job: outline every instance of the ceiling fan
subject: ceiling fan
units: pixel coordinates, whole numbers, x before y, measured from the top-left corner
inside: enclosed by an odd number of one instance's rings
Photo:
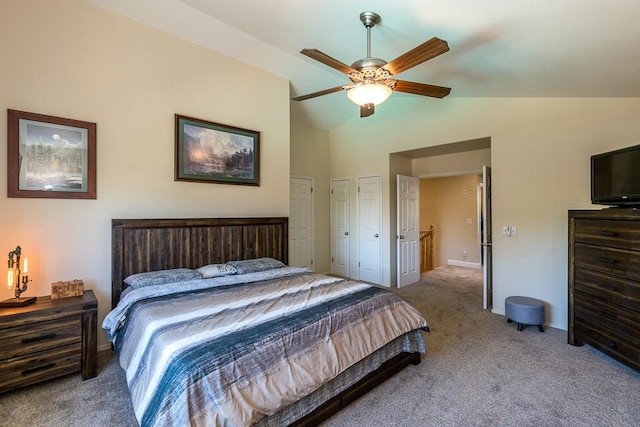
[[[292,98],[296,102],[340,91],[346,89],[348,98],[360,106],[360,117],[367,117],[373,114],[375,106],[383,102],[391,95],[392,91],[396,91],[431,97],[442,98],[450,94],[451,88],[395,79],[391,77],[448,51],[449,47],[446,41],[434,37],[411,50],[388,62],[379,58],[371,57],[371,40],[370,29],[381,22],[381,17],[373,12],[365,11],[360,14],[360,19],[367,31],[367,56],[354,62],[351,66],[345,64],[316,49],[303,49],[300,53],[320,62],[345,74],[349,77],[352,83]]]

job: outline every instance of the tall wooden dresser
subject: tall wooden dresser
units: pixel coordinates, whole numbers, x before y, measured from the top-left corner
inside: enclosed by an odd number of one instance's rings
[[[569,220],[568,311],[568,343],[574,345],[588,344],[640,372],[640,210],[633,209],[609,208],[601,210],[570,210],[568,216]]]

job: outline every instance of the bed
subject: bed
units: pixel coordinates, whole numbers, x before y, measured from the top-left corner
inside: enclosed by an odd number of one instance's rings
[[[142,426],[165,425],[316,425],[409,364],[418,364],[424,349],[423,331],[428,330],[426,320],[412,307],[389,291],[380,287],[314,273],[305,269],[286,266],[288,259],[288,218],[140,219],[112,219],[112,310],[102,323],[120,356],[120,362],[125,370],[137,418]],[[140,286],[131,278],[147,277],[149,272],[154,277],[171,272],[171,279],[159,286]],[[192,274],[215,271],[205,278]],[[219,270],[234,269],[229,275]]]

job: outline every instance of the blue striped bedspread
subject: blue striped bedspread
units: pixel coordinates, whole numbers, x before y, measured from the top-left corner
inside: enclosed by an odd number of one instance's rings
[[[191,281],[139,289],[128,293],[102,323],[120,354],[120,363],[126,374],[136,416],[141,426],[239,426],[250,425],[310,393],[368,355],[405,333],[428,326],[426,321],[416,309],[387,289],[288,267],[268,272]]]

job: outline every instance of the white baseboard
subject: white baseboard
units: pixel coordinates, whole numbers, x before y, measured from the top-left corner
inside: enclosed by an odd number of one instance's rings
[[[463,267],[469,268],[480,269],[483,267],[480,263],[475,263],[463,261],[453,260],[448,260],[448,265],[458,266]]]

